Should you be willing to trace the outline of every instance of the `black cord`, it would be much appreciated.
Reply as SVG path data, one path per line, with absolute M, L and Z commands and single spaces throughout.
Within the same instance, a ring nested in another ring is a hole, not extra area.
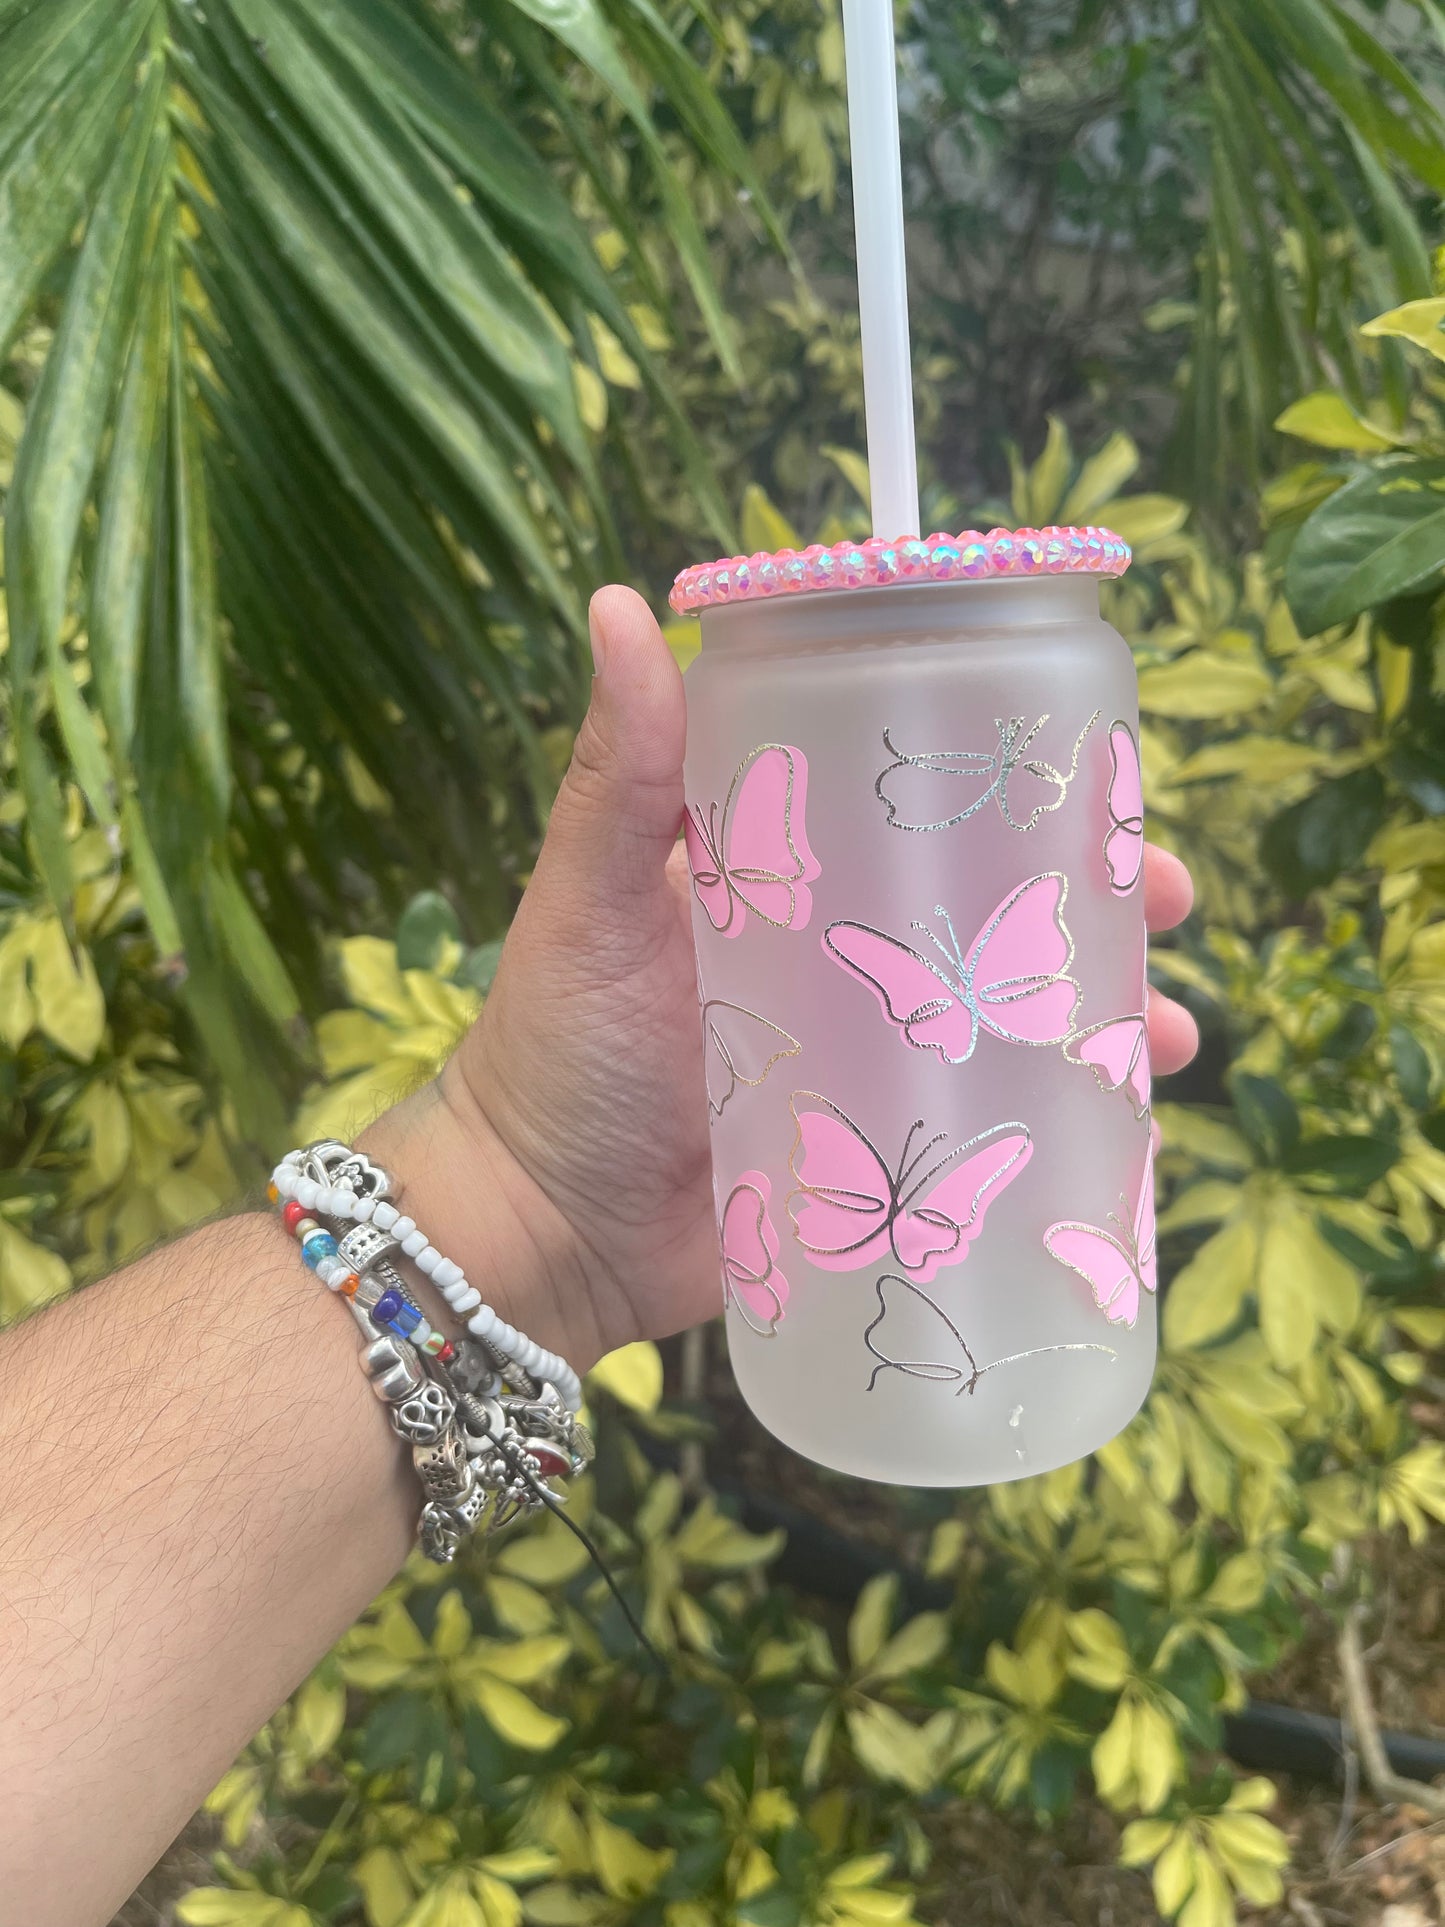
M 599 1548 L 583 1528 L 566 1513 L 564 1500 L 536 1478 L 521 1456 L 503 1438 L 494 1438 L 492 1442 L 514 1472 L 583 1545 L 621 1610 L 638 1643 L 663 1678 L 670 1676 L 670 1668 L 650 1639 L 621 1590 Z

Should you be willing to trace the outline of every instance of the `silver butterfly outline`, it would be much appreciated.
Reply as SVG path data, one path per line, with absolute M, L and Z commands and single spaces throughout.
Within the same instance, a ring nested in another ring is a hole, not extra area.
M 873 1391 L 883 1371 L 893 1369 L 909 1377 L 955 1385 L 955 1396 L 973 1393 L 982 1377 L 999 1367 L 1053 1352 L 1093 1352 L 1117 1359 L 1116 1349 L 1098 1342 L 1068 1342 L 1033 1348 L 979 1365 L 973 1351 L 954 1322 L 933 1298 L 915 1282 L 894 1273 L 884 1273 L 874 1282 L 879 1311 L 863 1332 L 866 1349 L 879 1361 L 872 1372 L 866 1390 Z M 884 1286 L 899 1286 L 917 1298 L 944 1325 L 967 1365 L 950 1362 L 892 1358 L 873 1341 L 889 1310 Z
M 984 809 L 991 800 L 996 803 L 1003 822 L 1021 834 L 1034 828 L 1040 817 L 1060 807 L 1077 772 L 1083 742 L 1102 714 L 1096 709 L 1075 739 L 1067 772 L 1029 751 L 1051 715 L 1047 711 L 1027 730 L 1022 716 L 994 719 L 999 743 L 993 751 L 934 750 L 910 753 L 899 750 L 886 727 L 883 732 L 884 747 L 894 760 L 881 771 L 875 782 L 875 793 L 886 808 L 889 827 L 921 833 L 959 825 Z M 979 796 L 957 813 L 928 822 L 900 821 L 900 805 L 885 792 L 886 780 L 899 769 L 913 769 L 937 776 L 982 778 L 992 773 L 992 780 Z M 1018 769 L 1054 790 L 1053 799 L 1035 805 L 1022 821 L 1016 816 L 1009 798 L 1010 781 Z

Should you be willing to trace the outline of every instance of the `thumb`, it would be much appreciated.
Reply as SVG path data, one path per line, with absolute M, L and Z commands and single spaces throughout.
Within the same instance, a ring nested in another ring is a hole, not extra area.
M 549 889 L 561 886 L 593 902 L 599 911 L 625 904 L 663 886 L 666 863 L 682 821 L 686 716 L 681 673 L 646 602 L 631 590 L 616 586 L 602 589 L 592 599 L 590 621 L 595 670 L 590 706 L 576 740 L 570 765 L 553 811 L 535 879 Z

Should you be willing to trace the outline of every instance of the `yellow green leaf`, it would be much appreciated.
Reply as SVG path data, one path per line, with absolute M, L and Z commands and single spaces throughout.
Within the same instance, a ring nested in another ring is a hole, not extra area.
M 600 1359 L 588 1375 L 589 1383 L 597 1385 L 631 1409 L 649 1413 L 655 1411 L 660 1403 L 663 1387 L 663 1371 L 661 1357 L 655 1344 L 642 1340 L 624 1346 Z
M 339 1680 L 322 1678 L 321 1674 L 312 1674 L 292 1701 L 288 1738 L 289 1747 L 308 1765 L 320 1760 L 336 1742 L 344 1726 L 346 1705 L 345 1692 Z
M 1159 1819 L 1142 1819 L 1130 1822 L 1123 1830 L 1118 1855 L 1120 1864 L 1131 1867 L 1139 1867 L 1152 1862 L 1175 1835 L 1175 1823 Z
M 58 918 L 47 918 L 35 932 L 30 951 L 31 985 L 39 1027 L 62 1049 L 83 1063 L 92 1060 L 104 1034 L 106 1019 L 104 1000 L 90 955 L 83 947 L 74 955 Z
M 1133 440 L 1123 431 L 1115 431 L 1097 451 L 1084 462 L 1072 487 L 1060 508 L 1058 518 L 1060 524 L 1088 523 L 1095 519 L 1096 512 L 1108 504 L 1139 466 L 1139 452 Z
M 609 1821 L 594 1809 L 588 1815 L 588 1835 L 594 1867 L 600 1886 L 615 1898 L 633 1902 L 646 1899 L 672 1865 L 675 1855 L 671 1849 L 656 1850 L 648 1848 L 629 1831 Z
M 1131 1802 L 1134 1790 L 1134 1770 L 1133 1763 L 1136 1705 L 1132 1698 L 1125 1696 L 1119 1700 L 1111 1720 L 1096 1741 L 1092 1750 L 1091 1763 L 1095 1782 L 1101 1797 L 1112 1805 L 1123 1805 Z
M 1192 1892 L 1178 1915 L 1179 1927 L 1235 1927 L 1236 1912 L 1226 1879 L 1215 1861 L 1206 1853 L 1199 1851 L 1195 1857 L 1195 1882 Z
M 522 1581 L 499 1572 L 489 1572 L 484 1582 L 486 1597 L 496 1618 L 506 1630 L 523 1635 L 530 1635 L 548 1630 L 554 1622 L 553 1609 L 543 1595 Z
M 1067 430 L 1061 418 L 1050 414 L 1044 448 L 1025 478 L 1022 490 L 1016 491 L 1015 510 L 1024 525 L 1036 527 L 1055 522 L 1072 460 L 1072 450 Z
M 1233 1613 L 1247 1612 L 1259 1603 L 1267 1587 L 1268 1571 L 1262 1555 L 1254 1550 L 1245 1550 L 1226 1559 L 1203 1596 L 1202 1603 L 1219 1611 Z
M 855 1670 L 867 1667 L 881 1648 L 890 1626 L 898 1589 L 896 1576 L 891 1573 L 882 1573 L 867 1581 L 860 1593 L 848 1625 L 848 1644 L 850 1657 Z
M 1357 416 L 1339 393 L 1327 390 L 1316 392 L 1293 403 L 1274 420 L 1275 430 L 1320 447 L 1339 450 L 1378 451 L 1398 446 L 1398 439 L 1374 427 Z
M 947 1648 L 949 1634 L 947 1616 L 938 1612 L 927 1612 L 916 1616 L 883 1644 L 866 1668 L 866 1678 L 887 1680 L 933 1664 Z
M 870 482 L 867 458 L 856 451 L 833 445 L 822 445 L 819 452 L 826 458 L 832 461 L 856 492 L 865 508 L 870 504 Z
M 378 938 L 363 936 L 344 940 L 339 946 L 342 974 L 347 995 L 350 1001 L 400 1025 L 410 1025 L 415 1022 L 415 1013 L 397 963 L 395 944 Z
M 465 1649 L 468 1662 L 485 1670 L 493 1676 L 517 1685 L 530 1685 L 551 1677 L 571 1652 L 571 1643 L 563 1634 L 551 1633 L 510 1641 L 475 1640 L 456 1648 L 458 1655 Z
M 557 1586 L 567 1583 L 589 1564 L 589 1555 L 585 1547 L 557 1521 L 548 1517 L 543 1524 L 506 1544 L 495 1557 L 494 1564 L 501 1570 L 534 1586 Z
M 1182 529 L 1190 513 L 1189 505 L 1180 499 L 1161 494 L 1142 493 L 1112 499 L 1108 505 L 1108 526 L 1132 547 L 1140 559 L 1149 559 L 1147 552 L 1152 545 L 1162 543 Z
M 1184 720 L 1216 720 L 1238 715 L 1268 702 L 1274 694 L 1274 680 L 1260 664 L 1249 659 L 1196 649 L 1168 663 L 1146 667 L 1139 673 L 1139 700 L 1142 713 Z
M 273 1896 L 251 1890 L 237 1890 L 210 1887 L 192 1890 L 175 1903 L 175 1918 L 186 1927 L 312 1927 L 312 1917 L 308 1912 Z
M 471 1881 L 473 1895 L 481 1909 L 486 1927 L 520 1927 L 523 1915 L 521 1899 L 512 1886 L 481 1868 L 472 1870 Z
M 886 1851 L 851 1858 L 832 1870 L 827 1877 L 826 1884 L 828 1888 L 838 1890 L 873 1886 L 880 1879 L 887 1875 L 892 1865 L 893 1856 Z
M 1137 1708 L 1133 1736 L 1133 1766 L 1137 1789 L 1137 1803 L 1147 1814 L 1162 1805 L 1173 1785 L 1184 1775 L 1184 1764 L 1175 1728 L 1162 1709 L 1150 1701 L 1142 1701 Z
M 1445 333 L 1441 332 L 1445 319 L 1445 298 L 1431 297 L 1410 302 L 1383 313 L 1363 325 L 1360 332 L 1367 337 L 1394 337 L 1406 339 L 1425 349 L 1438 360 L 1445 360 Z
M 605 384 L 597 372 L 584 361 L 575 358 L 572 362 L 572 373 L 578 412 L 585 427 L 594 434 L 601 434 L 606 428 L 608 416 L 608 396 Z
M 1171 1281 L 1162 1309 L 1162 1328 L 1165 1345 L 1171 1351 L 1186 1351 L 1202 1346 L 1235 1323 L 1243 1302 L 1254 1285 L 1258 1244 L 1254 1222 L 1240 1214 L 1207 1240 Z
M 64 1260 L 56 1253 L 28 1238 L 8 1221 L 0 1219 L 0 1325 L 12 1323 L 67 1291 L 71 1282 L 70 1272 Z
M 1193 1836 L 1187 1828 L 1176 1829 L 1156 1860 L 1153 1872 L 1153 1886 L 1155 1899 L 1161 1913 L 1168 1919 L 1175 1916 L 1193 1890 L 1197 1876 L 1198 1856 Z
M 478 1708 L 499 1736 L 511 1744 L 528 1751 L 546 1751 L 556 1744 L 567 1729 L 567 1721 L 541 1709 L 516 1687 L 492 1675 L 477 1673 L 469 1682 L 470 1692 Z
M 400 1854 L 393 1848 L 382 1846 L 364 1852 L 351 1868 L 351 1877 L 361 1892 L 369 1927 L 396 1927 L 412 1903 L 415 1891 Z
M 847 1707 L 845 1717 L 848 1734 L 858 1761 L 871 1776 L 886 1782 L 897 1782 L 917 1794 L 928 1790 L 936 1779 L 938 1760 L 929 1735 L 911 1724 L 894 1708 L 879 1701 L 867 1700 Z
M 30 953 L 39 926 L 27 919 L 19 919 L 0 940 L 0 1042 L 13 1051 L 19 1048 L 36 1023 L 36 1011 L 29 984 Z
M 749 555 L 760 551 L 770 553 L 786 548 L 797 550 L 803 546 L 802 538 L 757 483 L 749 483 L 744 491 L 741 508 L 741 534 L 744 547 Z
M 662 624 L 662 633 L 680 668 L 685 671 L 701 651 L 701 626 L 696 616 L 687 616 Z
M 1123 1633 L 1116 1622 L 1100 1608 L 1088 1608 L 1070 1615 L 1068 1624 L 1070 1635 L 1077 1649 L 1068 1663 L 1069 1674 L 1102 1691 L 1118 1692 L 1132 1672 L 1132 1664 Z

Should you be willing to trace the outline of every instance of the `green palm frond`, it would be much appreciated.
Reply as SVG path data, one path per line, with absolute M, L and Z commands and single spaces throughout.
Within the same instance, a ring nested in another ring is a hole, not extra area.
M 1192 471 L 1205 498 L 1222 501 L 1239 478 L 1239 457 L 1252 466 L 1269 443 L 1269 427 L 1287 402 L 1330 379 L 1360 406 L 1377 383 L 1398 409 L 1404 405 L 1403 366 L 1393 345 L 1382 356 L 1362 352 L 1355 330 L 1370 314 L 1431 292 L 1430 261 L 1421 235 L 1422 213 L 1445 193 L 1445 116 L 1389 44 L 1375 9 L 1368 27 L 1340 0 L 1202 0 L 1200 23 L 1210 148 L 1210 205 L 1190 399 L 1182 425 Z M 1437 0 L 1420 0 L 1421 11 L 1439 22 Z M 1219 327 L 1222 294 L 1229 324 Z
M 521 122 L 547 113 L 584 152 L 597 138 L 566 105 L 566 64 L 585 62 L 649 154 L 686 277 L 725 368 L 736 356 L 696 223 L 679 203 L 647 101 L 660 88 L 687 136 L 750 180 L 746 151 L 665 22 L 650 9 L 504 0 L 470 65 L 409 0 L 0 0 L 0 368 L 18 344 L 25 423 L 4 510 L 10 721 L 33 846 L 53 900 L 70 904 L 62 782 L 77 783 L 96 819 L 124 839 L 158 944 L 184 962 L 192 1012 L 230 1089 L 247 1091 L 321 965 L 310 933 L 354 915 L 359 888 L 402 889 L 406 873 L 450 878 L 479 923 L 501 924 L 555 781 L 542 736 L 580 700 L 579 648 L 589 587 L 622 567 L 595 443 L 579 412 L 576 364 L 596 365 L 593 317 L 614 334 L 674 431 L 701 520 L 726 541 L 727 512 L 630 313 L 629 286 L 668 312 L 633 210 L 611 209 L 630 267 L 613 277 Z

